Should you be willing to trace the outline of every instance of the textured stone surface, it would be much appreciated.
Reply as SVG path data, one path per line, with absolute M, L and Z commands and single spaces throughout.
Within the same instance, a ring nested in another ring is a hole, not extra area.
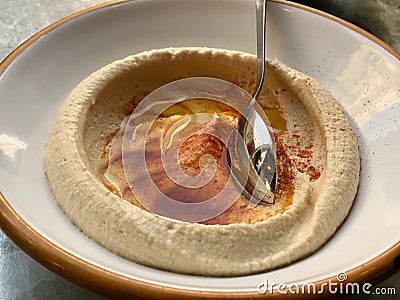
M 61 278 L 34 261 L 17 247 L 0 231 L 0 300 L 22 299 L 104 299 Z M 57 20 L 81 9 L 104 2 L 100 0 L 65 0 L 61 1 L 47 0 L 0 0 L 0 60 L 4 59 L 8 53 L 34 33 Z M 373 1 L 359 0 L 315 0 L 313 1 L 301 1 L 343 17 L 377 35 L 400 51 L 400 0 L 377 0 Z M 400 274 L 398 273 L 378 286 L 383 287 L 396 287 L 398 295 L 400 291 Z M 354 299 L 377 299 L 372 296 L 358 296 Z M 396 299 L 397 296 L 386 296 L 385 299 Z

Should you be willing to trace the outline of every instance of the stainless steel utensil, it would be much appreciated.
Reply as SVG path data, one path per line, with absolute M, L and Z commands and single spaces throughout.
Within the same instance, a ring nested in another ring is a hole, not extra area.
M 263 85 L 265 74 L 265 57 L 266 35 L 266 0 L 256 0 L 256 18 L 257 40 L 257 78 L 255 90 L 252 96 L 253 98 L 244 111 L 243 111 L 238 124 L 238 132 L 242 138 L 234 138 L 233 146 L 235 159 L 230 163 L 234 176 L 244 188 L 249 197 L 251 202 L 258 203 L 261 201 L 273 204 L 277 178 L 276 149 L 274 139 L 267 116 L 257 104 L 256 101 L 260 94 Z M 250 157 L 251 165 L 247 165 Z

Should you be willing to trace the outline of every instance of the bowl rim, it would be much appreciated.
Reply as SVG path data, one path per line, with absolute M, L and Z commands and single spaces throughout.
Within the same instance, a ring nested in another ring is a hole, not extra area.
M 285 293 L 274 293 L 261 294 L 256 291 L 242 292 L 197 291 L 163 286 L 145 282 L 123 276 L 94 265 L 67 252 L 51 242 L 38 233 L 19 216 L 0 191 L 0 229 L 26 253 L 38 262 L 50 270 L 76 284 L 100 294 L 119 298 L 137 296 L 146 298 L 169 299 L 198 299 L 202 298 L 227 299 L 267 298 L 272 299 L 285 296 Z M 400 241 L 392 247 L 365 263 L 350 270 L 346 271 L 347 283 L 377 283 L 400 271 L 394 261 L 400 258 Z M 29 38 L 12 51 L 0 64 L 0 77 L 17 57 L 40 38 L 67 22 L 83 15 L 108 7 L 135 0 L 115 0 L 84 9 L 61 19 L 41 30 Z M 307 6 L 289 1 L 281 0 L 269 0 L 269 1 L 287 5 L 316 14 L 336 22 L 362 35 L 383 48 L 400 61 L 400 53 L 384 42 L 370 33 L 349 22 L 337 17 Z M 341 282 L 337 277 L 333 276 L 312 283 L 320 290 L 322 284 L 328 281 L 335 283 Z M 302 294 L 297 296 L 307 299 L 316 297 L 312 294 Z M 327 289 L 323 289 L 324 293 L 320 297 L 330 297 L 335 296 L 328 293 Z M 291 292 L 285 288 L 286 293 Z

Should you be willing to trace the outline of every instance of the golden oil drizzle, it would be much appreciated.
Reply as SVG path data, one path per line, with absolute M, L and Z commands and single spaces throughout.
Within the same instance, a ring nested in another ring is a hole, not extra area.
M 280 107 L 265 107 L 264 105 L 263 109 L 269 120 L 272 127 L 277 130 L 282 131 L 288 130 L 287 129 L 287 122 L 283 115 L 282 111 Z

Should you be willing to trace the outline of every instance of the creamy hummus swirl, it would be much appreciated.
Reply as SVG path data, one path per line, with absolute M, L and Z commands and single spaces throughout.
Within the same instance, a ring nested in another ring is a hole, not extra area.
M 283 195 L 276 205 L 265 208 L 261 219 L 248 223 L 239 221 L 232 224 L 213 225 L 179 222 L 153 214 L 123 199 L 111 191 L 104 183 L 104 173 L 109 162 L 103 155 L 104 149 L 128 112 L 147 94 L 166 83 L 182 78 L 197 76 L 217 77 L 230 81 L 249 91 L 254 87 L 256 56 L 242 52 L 204 48 L 169 48 L 140 53 L 114 62 L 95 72 L 79 84 L 66 99 L 57 115 L 50 133 L 45 155 L 45 168 L 52 192 L 59 206 L 69 219 L 89 237 L 107 249 L 123 257 L 138 263 L 175 272 L 211 276 L 237 276 L 269 270 L 294 262 L 318 250 L 332 236 L 348 214 L 355 196 L 359 180 L 360 161 L 356 136 L 343 110 L 326 89 L 308 76 L 277 62 L 267 61 L 267 79 L 260 98 L 260 103 L 271 110 L 270 119 L 282 118 L 286 121 L 277 122 L 274 130 L 277 137 L 284 146 L 281 154 L 290 158 L 293 164 L 294 175 L 290 179 L 294 187 L 292 198 L 288 206 Z M 279 178 L 283 183 L 288 178 Z M 273 110 L 279 106 L 279 111 Z

